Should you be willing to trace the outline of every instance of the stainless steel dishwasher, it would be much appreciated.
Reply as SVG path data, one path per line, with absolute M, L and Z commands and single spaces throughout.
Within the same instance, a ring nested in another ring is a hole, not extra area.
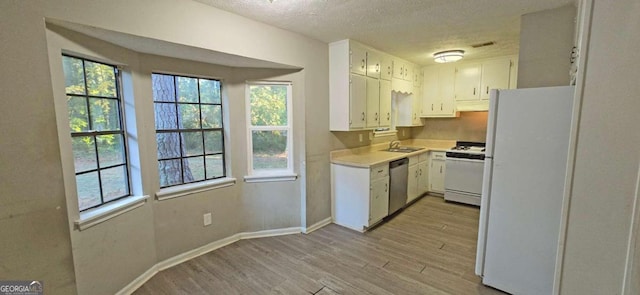
M 391 215 L 406 205 L 407 199 L 408 175 L 408 171 L 409 161 L 407 157 L 402 159 L 390 162 L 389 166 L 390 176 L 389 208 L 389 215 Z

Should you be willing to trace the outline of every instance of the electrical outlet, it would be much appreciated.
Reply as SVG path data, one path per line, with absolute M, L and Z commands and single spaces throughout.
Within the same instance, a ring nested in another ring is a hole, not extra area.
M 211 225 L 212 221 L 212 214 L 210 213 L 205 213 L 203 216 L 204 222 L 204 226 L 208 226 Z
M 358 137 L 359 135 L 359 142 L 362 142 L 363 140 L 363 134 L 359 134 Z

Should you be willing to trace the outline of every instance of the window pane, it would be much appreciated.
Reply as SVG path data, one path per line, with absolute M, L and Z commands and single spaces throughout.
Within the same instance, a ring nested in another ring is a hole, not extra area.
M 287 169 L 287 131 L 252 131 L 253 151 L 253 166 L 254 170 L 267 169 Z
M 154 103 L 155 122 L 155 126 L 156 130 L 160 130 L 177 129 L 177 115 L 176 104 L 170 103 Z
M 201 103 L 212 103 L 219 104 L 221 103 L 220 88 L 220 82 L 215 80 L 201 79 L 199 80 L 200 86 L 200 95 Z
M 175 102 L 175 89 L 174 78 L 170 75 L 152 74 L 152 80 L 153 100 L 156 101 Z
M 178 104 L 179 113 L 179 125 L 181 129 L 200 129 L 200 106 L 197 104 Z
M 221 105 L 202 105 L 202 128 L 222 128 L 222 118 Z
M 84 75 L 83 71 L 82 60 L 73 57 L 63 56 L 62 60 L 63 62 L 63 69 L 65 77 L 65 90 L 67 94 L 85 94 Z
M 124 143 L 121 134 L 111 134 L 109 135 L 101 135 L 96 137 L 100 164 L 100 167 L 106 167 L 125 163 Z
M 159 173 L 160 186 L 163 187 L 184 183 L 182 181 L 182 169 L 180 160 L 161 160 L 158 165 Z
M 158 159 L 177 158 L 181 156 L 180 150 L 180 146 L 179 133 L 175 132 L 165 133 L 156 133 L 157 147 Z
M 187 158 L 183 160 L 183 164 L 185 183 L 203 180 L 205 179 L 204 171 L 204 157 L 193 157 L 191 158 Z
M 74 158 L 75 172 L 81 172 L 89 170 L 97 169 L 97 163 L 93 136 L 83 136 L 81 137 L 72 137 L 72 147 Z
M 214 155 L 210 156 L 206 156 L 205 159 L 206 169 L 206 173 L 207 179 L 217 178 L 222 177 L 224 176 L 223 169 L 223 164 L 222 155 Z
M 287 86 L 283 85 L 254 85 L 250 87 L 250 91 L 251 124 L 254 126 L 287 126 Z
M 128 195 L 127 179 L 127 175 L 126 166 L 118 166 L 112 168 L 101 170 L 101 177 L 103 189 L 104 200 L 105 202 L 110 201 L 114 199 Z
M 87 79 L 87 84 L 88 94 L 98 96 L 113 97 L 113 98 L 117 97 L 116 90 L 116 81 L 114 67 L 98 63 L 87 61 L 85 61 L 85 67 Z
M 78 198 L 79 202 L 79 209 L 82 210 L 101 204 L 100 195 L 100 187 L 97 172 L 92 172 L 90 173 L 76 175 L 77 189 Z
M 89 130 L 89 124 L 87 108 L 86 102 L 86 98 L 82 97 L 67 96 L 68 111 L 70 128 L 72 132 L 80 132 Z
M 196 78 L 182 77 L 176 77 L 177 84 L 178 88 L 178 102 L 191 102 L 198 103 L 198 84 Z
M 111 99 L 102 99 L 90 98 L 92 129 L 98 131 L 111 131 L 120 130 L 119 113 L 117 100 Z
M 201 132 L 184 132 L 180 134 L 182 134 L 182 138 L 184 146 L 185 156 L 203 155 L 203 138 Z
M 223 144 L 222 133 L 221 131 L 205 131 L 204 133 L 205 151 L 206 154 L 217 153 L 222 153 L 222 148 Z

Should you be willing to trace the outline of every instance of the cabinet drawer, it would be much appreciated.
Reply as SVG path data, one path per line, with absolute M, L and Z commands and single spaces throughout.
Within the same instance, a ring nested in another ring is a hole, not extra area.
M 429 155 L 428 153 L 424 153 L 417 156 L 419 157 L 419 161 L 417 162 L 424 162 L 428 160 Z
M 409 165 L 413 165 L 417 164 L 420 160 L 418 155 L 410 157 L 409 158 Z
M 373 167 L 371 167 L 370 174 L 370 179 L 375 179 L 388 176 L 389 172 L 389 168 L 388 164 L 382 164 L 384 165 L 380 165 Z
M 431 158 L 437 160 L 445 160 L 446 158 L 446 152 L 436 151 L 432 151 L 431 154 Z

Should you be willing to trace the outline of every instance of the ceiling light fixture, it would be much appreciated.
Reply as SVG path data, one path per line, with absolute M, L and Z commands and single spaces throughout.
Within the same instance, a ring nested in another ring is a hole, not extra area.
M 447 50 L 449 51 L 444 51 L 438 52 L 433 55 L 434 59 L 435 62 L 442 63 L 454 62 L 459 60 L 463 58 L 464 54 L 464 50 Z

